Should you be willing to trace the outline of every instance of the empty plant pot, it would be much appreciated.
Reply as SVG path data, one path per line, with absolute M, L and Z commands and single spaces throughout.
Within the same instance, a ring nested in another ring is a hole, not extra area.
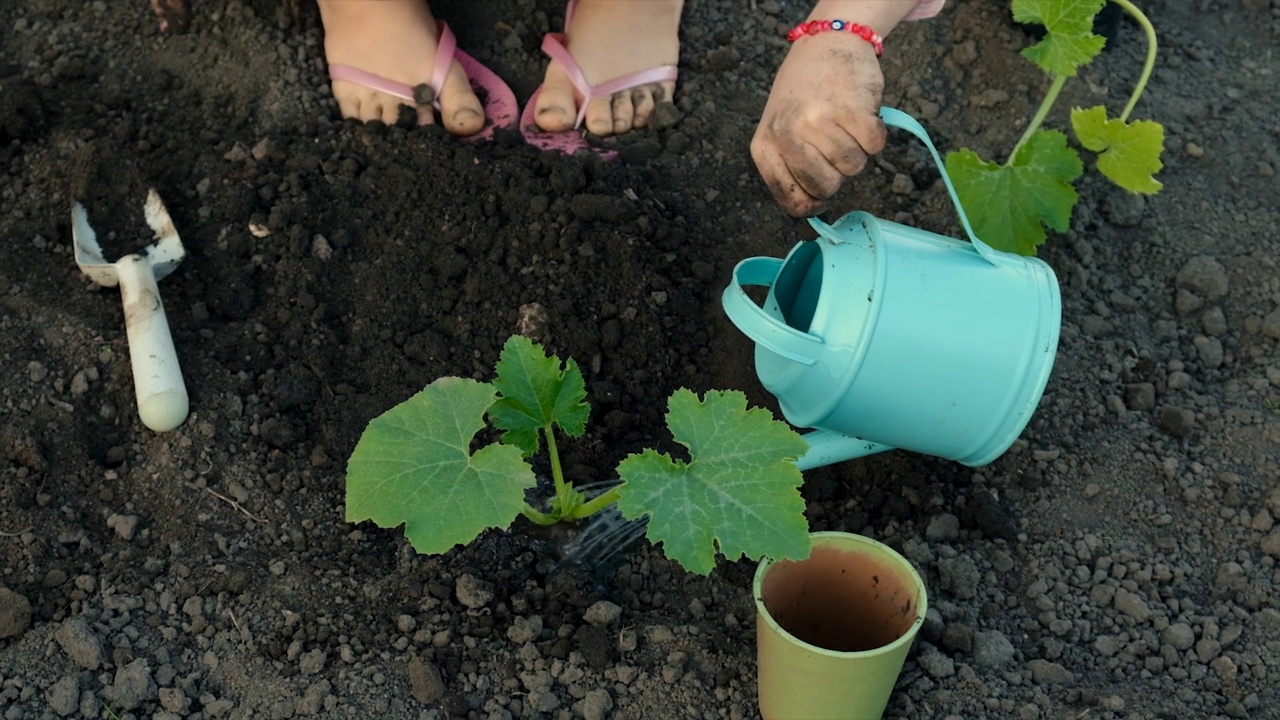
M 881 717 L 914 638 L 925 618 L 928 594 L 918 573 L 906 559 L 884 544 L 863 536 L 839 532 L 813 532 L 811 557 L 801 561 L 761 561 L 754 579 L 753 590 L 757 611 L 758 703 L 763 720 L 867 720 Z

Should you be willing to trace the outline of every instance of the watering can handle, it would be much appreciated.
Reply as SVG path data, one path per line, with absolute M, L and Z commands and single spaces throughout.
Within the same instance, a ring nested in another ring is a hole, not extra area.
M 956 209 L 961 225 L 970 241 L 981 256 L 993 264 L 999 264 L 998 259 L 1003 253 L 990 247 L 976 236 L 952 182 L 945 168 L 944 162 L 924 127 L 915 118 L 900 110 L 889 107 L 881 107 L 879 114 L 886 125 L 908 131 L 922 141 L 930 152 Z
M 753 257 L 739 262 L 733 272 L 733 280 L 722 293 L 722 305 L 728 317 L 742 332 L 761 346 L 778 355 L 806 366 L 813 366 L 825 350 L 825 343 L 815 336 L 798 331 L 768 314 L 745 293 L 742 286 L 758 286 L 771 287 L 785 262 L 781 259 L 769 257 Z

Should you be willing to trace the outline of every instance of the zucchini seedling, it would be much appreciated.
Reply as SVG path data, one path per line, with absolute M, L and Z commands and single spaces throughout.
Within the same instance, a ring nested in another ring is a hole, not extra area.
M 1083 163 L 1063 132 L 1042 128 L 1065 83 L 1101 52 L 1107 40 L 1093 32 L 1094 18 L 1108 1 L 1116 3 L 1143 27 L 1149 46 L 1142 73 L 1119 117 L 1111 118 L 1104 106 L 1071 109 L 1071 122 L 1078 144 L 1097 155 L 1096 169 L 1118 186 L 1134 193 L 1155 194 L 1163 185 L 1153 177 L 1162 167 L 1163 126 L 1151 120 L 1129 120 L 1153 70 L 1157 47 L 1155 31 L 1147 17 L 1130 0 L 1012 0 L 1012 13 L 1016 22 L 1042 24 L 1047 31 L 1041 40 L 1021 53 L 1053 78 L 1045 97 L 1003 165 L 985 160 L 967 147 L 947 154 L 945 165 L 976 235 L 997 249 L 1032 256 L 1046 239 L 1046 230 L 1067 231 L 1078 196 L 1073 184 L 1083 173 Z
M 616 469 L 620 484 L 591 499 L 565 481 L 557 448 L 558 436 L 582 437 L 590 411 L 580 368 L 572 359 L 563 362 L 523 336 L 512 336 L 503 347 L 492 383 L 456 377 L 441 377 L 409 399 L 370 422 L 348 461 L 346 488 L 346 519 L 351 522 L 369 520 L 386 529 L 403 525 L 407 540 L 422 554 L 439 554 L 472 541 L 489 528 L 507 528 L 520 515 L 540 525 L 583 520 L 616 503 L 617 510 L 628 520 L 648 518 L 646 536 L 686 570 L 705 575 L 714 569 L 716 551 L 731 560 L 762 557 L 802 559 L 809 555 L 809 539 L 804 500 L 798 491 L 803 478 L 794 461 L 808 450 L 806 440 L 763 408 L 747 409 L 745 394 L 735 391 L 710 391 L 701 399 L 685 388 L 669 397 L 666 423 L 676 441 L 688 448 L 688 462 L 648 449 L 623 459 Z M 538 482 L 529 459 L 545 449 L 555 493 L 540 509 L 526 499 Z M 502 432 L 499 441 L 472 451 L 473 439 L 487 421 Z

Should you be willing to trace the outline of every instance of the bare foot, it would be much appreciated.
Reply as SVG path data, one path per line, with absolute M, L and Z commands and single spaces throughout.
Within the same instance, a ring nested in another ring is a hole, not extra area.
M 678 27 L 684 0 L 579 0 L 566 29 L 566 47 L 576 60 L 589 83 L 595 85 L 629 74 L 665 65 L 677 65 L 679 53 Z M 589 101 L 584 120 L 587 129 L 597 136 L 608 136 L 647 126 L 655 103 L 672 99 L 676 83 L 672 81 L 650 84 Z M 536 122 L 541 129 L 550 132 L 562 132 L 573 128 L 583 99 L 570 80 L 566 70 L 554 60 L 549 64 L 536 107 Z
M 324 26 L 326 59 L 332 65 L 348 65 L 411 86 L 429 82 L 432 76 L 438 33 L 437 24 L 424 0 L 318 0 Z M 474 93 L 461 66 L 454 60 L 438 93 L 441 123 L 452 134 L 463 136 L 473 134 L 484 128 L 485 120 L 482 106 Z M 400 105 L 410 102 L 354 82 L 334 80 L 332 89 L 343 117 L 365 121 L 379 120 L 390 125 L 398 120 Z M 435 124 L 434 109 L 429 105 L 417 105 L 416 110 L 420 124 Z

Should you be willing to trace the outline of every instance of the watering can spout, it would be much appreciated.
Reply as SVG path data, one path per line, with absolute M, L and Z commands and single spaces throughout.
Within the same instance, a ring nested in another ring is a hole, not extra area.
M 802 435 L 810 449 L 795 462 L 799 470 L 804 471 L 885 451 L 895 449 L 890 446 L 826 430 L 816 430 Z

